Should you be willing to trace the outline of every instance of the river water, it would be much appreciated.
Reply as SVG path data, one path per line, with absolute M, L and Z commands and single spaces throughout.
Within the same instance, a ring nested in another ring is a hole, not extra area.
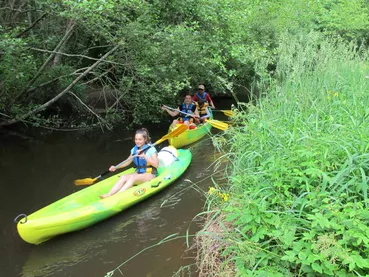
M 27 277 L 66 276 L 70 277 L 85 276 L 104 276 L 141 251 L 174 234 L 185 235 L 188 230 L 191 235 L 198 231 L 201 220 L 195 217 L 203 210 L 205 195 L 198 190 L 207 191 L 213 184 L 210 177 L 215 173 L 213 163 L 219 155 L 212 145 L 210 135 L 198 142 L 185 148 L 190 148 L 194 156 L 190 166 L 180 179 L 158 194 L 113 217 L 81 231 L 67 234 L 54 238 L 40 245 L 27 244 L 18 235 L 14 218 L 21 213 L 29 214 L 59 199 L 83 188 L 74 186 L 73 180 L 88 177 L 94 177 L 107 170 L 110 165 L 118 163 L 127 157 L 133 143 L 134 131 L 128 131 L 122 127 L 110 132 L 80 135 L 56 132 L 30 140 L 13 137 L 0 141 L 1 208 L 0 269 L 0 276 L 20 276 Z M 180 238 L 148 249 L 127 262 L 113 276 L 152 277 L 162 277 L 171 276 L 182 266 L 193 264 L 195 253 L 186 250 L 185 238 Z M 165 135 L 169 123 L 158 125 L 148 126 L 153 142 Z M 179 276 L 198 276 L 194 273 Z M 212 135 L 219 132 L 213 128 Z M 166 141 L 157 148 L 166 146 Z

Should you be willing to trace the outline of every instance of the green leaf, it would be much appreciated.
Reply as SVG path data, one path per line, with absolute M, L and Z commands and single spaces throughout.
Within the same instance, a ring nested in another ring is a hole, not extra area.
M 312 265 L 313 270 L 315 270 L 317 272 L 322 273 L 322 268 L 320 264 L 314 262 Z

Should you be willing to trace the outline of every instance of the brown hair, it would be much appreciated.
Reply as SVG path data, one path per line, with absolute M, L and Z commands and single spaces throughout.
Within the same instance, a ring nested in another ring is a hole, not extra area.
M 146 143 L 151 143 L 151 138 L 150 138 L 148 130 L 145 128 L 140 128 L 142 129 L 138 129 L 135 134 L 135 135 L 137 134 L 141 134 L 144 138 Z

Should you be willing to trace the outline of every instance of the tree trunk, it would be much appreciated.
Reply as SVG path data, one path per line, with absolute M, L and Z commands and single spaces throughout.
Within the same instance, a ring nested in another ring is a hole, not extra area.
M 74 25 L 74 22 L 72 20 L 68 20 L 66 26 L 65 36 L 68 36 L 69 30 L 73 29 Z M 52 65 L 54 67 L 58 65 L 61 60 L 61 56 L 62 57 L 60 54 L 56 54 L 54 57 Z M 63 40 L 58 51 L 59 52 L 65 52 L 62 50 L 64 50 L 67 40 Z

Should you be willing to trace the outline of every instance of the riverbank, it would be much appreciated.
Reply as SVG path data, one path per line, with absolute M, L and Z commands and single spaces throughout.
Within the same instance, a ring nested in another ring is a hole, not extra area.
M 340 41 L 324 39 L 314 33 L 303 40 L 286 36 L 277 51 L 276 68 L 273 79 L 267 78 L 260 80 L 260 86 L 269 88 L 257 102 L 244 106 L 244 110 L 232 119 L 238 124 L 223 135 L 228 143 L 223 149 L 229 159 L 229 174 L 227 187 L 219 185 L 209 192 L 207 209 L 210 215 L 204 229 L 198 233 L 199 272 L 206 272 L 206 276 L 364 276 L 369 270 L 368 248 L 369 218 L 367 210 L 369 203 L 367 195 L 369 172 L 369 128 L 367 122 L 369 115 L 368 53 L 366 49 L 357 49 L 354 44 L 345 44 Z M 229 270 L 235 274 L 229 275 Z

